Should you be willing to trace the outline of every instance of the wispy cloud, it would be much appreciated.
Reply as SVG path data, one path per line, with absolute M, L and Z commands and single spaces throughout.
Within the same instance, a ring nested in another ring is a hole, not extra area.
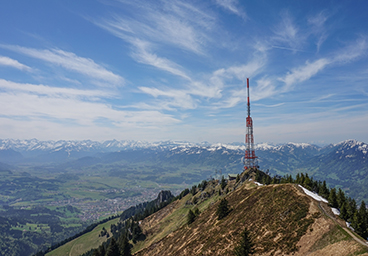
M 198 7 L 190 4 L 179 1 L 161 1 L 153 5 L 146 3 L 141 5 L 138 0 L 137 4 L 128 3 L 129 8 L 133 8 L 131 13 L 132 17 L 125 15 L 115 15 L 111 18 L 106 19 L 102 21 L 92 21 L 97 25 L 105 29 L 116 36 L 130 43 L 136 39 L 152 43 L 156 42 L 161 44 L 186 50 L 198 54 L 204 54 L 205 49 L 204 47 L 210 39 L 206 32 L 212 30 L 214 26 L 214 18 L 209 14 Z
M 60 66 L 68 70 L 76 72 L 84 75 L 90 78 L 98 80 L 104 84 L 111 85 L 121 85 L 124 83 L 124 79 L 121 76 L 117 75 L 96 63 L 91 59 L 78 56 L 71 52 L 67 52 L 59 49 L 43 50 L 23 47 L 19 46 L 11 45 L 0 45 L 0 47 L 10 50 L 38 59 Z
M 359 38 L 354 42 L 349 43 L 346 47 L 336 52 L 334 57 L 333 60 L 334 62 L 347 63 L 365 55 L 366 55 L 368 47 L 367 41 L 366 37 L 362 36 Z
M 140 91 L 142 92 L 150 95 L 156 98 L 160 97 L 163 98 L 160 103 L 163 107 L 167 109 L 168 108 L 173 107 L 185 109 L 192 109 L 196 108 L 196 104 L 195 100 L 191 97 L 190 92 L 186 90 L 174 89 L 161 90 L 156 88 L 143 87 L 139 87 Z
M 325 24 L 328 19 L 329 19 L 329 15 L 327 15 L 325 11 L 321 11 L 315 15 L 308 18 L 308 24 L 312 26 L 312 31 L 310 32 L 318 37 L 316 44 L 317 46 L 317 52 L 319 52 L 320 48 L 327 38 L 328 36 L 328 34 L 325 28 Z
M 275 44 L 282 44 L 280 45 L 275 45 L 281 47 L 285 47 L 292 49 L 295 51 L 300 50 L 301 47 L 304 42 L 306 36 L 301 33 L 300 34 L 300 29 L 294 24 L 293 20 L 290 15 L 287 11 L 283 11 L 281 14 L 281 22 L 273 29 L 274 35 L 271 39 Z
M 134 40 L 136 41 L 132 44 L 134 45 L 136 49 L 131 55 L 136 61 L 142 63 L 153 66 L 157 68 L 168 72 L 181 77 L 188 80 L 192 79 L 184 72 L 182 67 L 179 65 L 165 58 L 159 57 L 155 54 L 149 52 L 149 43 L 139 40 Z
M 54 87 L 43 85 L 26 84 L 9 81 L 0 78 L 0 88 L 13 92 L 21 92 L 34 94 L 51 96 L 56 97 L 81 97 L 94 98 L 98 97 L 99 98 L 104 97 L 113 98 L 114 96 L 113 94 L 106 91 L 96 90 L 82 90 L 70 88 Z
M 156 88 L 142 87 L 139 88 L 141 91 L 156 98 L 163 97 L 164 98 L 162 105 L 165 106 L 169 105 L 173 107 L 179 107 L 185 109 L 193 109 L 197 107 L 203 99 L 211 100 L 207 103 L 212 103 L 212 108 L 216 109 L 233 107 L 244 100 L 245 91 L 237 89 L 235 90 L 231 90 L 232 87 L 238 87 L 244 84 L 244 82 L 247 77 L 254 76 L 262 68 L 265 63 L 264 57 L 259 58 L 255 58 L 248 63 L 243 65 L 232 66 L 214 71 L 207 80 L 193 81 L 187 84 L 186 88 L 180 89 L 163 89 L 161 90 Z M 227 95 L 230 88 L 230 95 L 222 99 L 224 96 L 222 92 L 226 89 L 226 93 Z M 169 98 L 173 99 L 168 101 Z
M 328 66 L 339 64 L 345 64 L 355 60 L 367 53 L 368 47 L 367 40 L 363 37 L 359 37 L 355 42 L 349 43 L 346 47 L 342 48 L 337 51 L 331 56 L 327 58 L 321 58 L 313 62 L 306 61 L 305 65 L 292 69 L 290 72 L 288 72 L 284 77 L 277 79 L 285 83 L 285 85 L 282 90 L 283 92 L 287 92 L 291 90 L 296 83 L 300 83 L 308 80 L 324 69 Z
M 246 13 L 238 7 L 239 3 L 237 0 L 216 0 L 216 3 L 220 6 L 224 8 L 224 9 L 233 13 L 245 19 L 247 18 Z
M 26 71 L 31 72 L 32 70 L 33 69 L 29 67 L 21 63 L 20 63 L 16 60 L 12 59 L 8 57 L 2 56 L 0 56 L 0 65 L 5 66 L 12 67 L 17 69 Z
M 323 58 L 315 61 L 311 63 L 307 61 L 305 65 L 301 67 L 297 68 L 294 69 L 282 78 L 278 79 L 285 83 L 285 87 L 283 88 L 283 92 L 286 92 L 290 90 L 295 83 L 299 83 L 307 80 L 325 68 L 331 62 L 327 59 Z
M 328 14 L 327 16 L 324 11 L 322 11 L 313 16 L 311 16 L 307 19 L 308 23 L 313 25 L 314 26 L 319 29 L 323 28 L 324 25 L 328 18 Z
M 223 90 L 224 97 L 220 94 L 223 99 L 218 102 L 214 103 L 214 109 L 231 108 L 237 105 L 242 102 L 246 99 L 246 90 L 244 85 L 246 78 L 253 77 L 260 73 L 262 69 L 266 64 L 266 57 L 264 53 L 260 56 L 256 56 L 246 64 L 241 65 L 237 65 L 231 66 L 227 68 L 223 68 L 215 71 L 210 79 L 211 83 L 221 92 Z M 262 79 L 257 81 L 258 86 L 254 89 L 252 89 L 252 94 L 254 99 L 257 100 L 269 96 L 265 86 L 261 88 L 264 81 Z

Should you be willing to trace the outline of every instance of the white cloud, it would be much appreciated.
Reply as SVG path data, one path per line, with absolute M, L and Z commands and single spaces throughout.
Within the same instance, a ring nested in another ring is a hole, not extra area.
M 239 8 L 238 7 L 239 2 L 236 0 L 216 0 L 216 3 L 220 6 L 229 11 L 243 18 L 244 19 L 246 19 L 246 15 L 244 11 Z
M 344 48 L 337 51 L 335 53 L 331 58 L 321 58 L 313 62 L 306 61 L 305 65 L 293 69 L 282 78 L 277 79 L 285 83 L 284 89 L 283 87 L 282 92 L 286 92 L 291 90 L 293 85 L 307 80 L 309 79 L 321 71 L 327 66 L 335 64 L 346 63 L 356 60 L 367 52 L 368 46 L 366 39 L 361 37 L 354 42 L 350 44 Z
M 2 117 L 10 119 L 24 119 L 23 126 L 26 127 L 29 120 L 43 120 L 44 123 L 55 122 L 62 124 L 66 127 L 71 124 L 76 127 L 85 127 L 89 126 L 93 127 L 97 126 L 96 122 L 102 118 L 109 121 L 116 127 L 145 127 L 167 125 L 178 123 L 180 121 L 170 115 L 164 114 L 157 111 L 148 110 L 144 111 L 121 111 L 113 109 L 110 105 L 99 102 L 94 102 L 86 101 L 76 98 L 64 98 L 51 96 L 47 97 L 41 95 L 31 94 L 21 92 L 19 93 L 0 93 L 0 101 L 7 107 L 2 110 Z
M 175 47 L 189 51 L 200 55 L 204 54 L 205 49 L 204 47 L 210 39 L 207 32 L 213 30 L 215 19 L 207 12 L 193 5 L 179 1 L 157 2 L 155 5 L 134 3 L 127 3 L 134 7 L 130 13 L 134 18 L 121 15 L 114 15 L 113 17 L 101 22 L 93 22 L 97 25 L 108 31 L 114 35 L 130 43 L 140 40 L 152 43 L 154 42 Z
M 111 98 L 115 96 L 109 92 L 98 90 L 82 90 L 70 88 L 56 87 L 52 87 L 44 85 L 25 84 L 21 83 L 17 83 L 10 81 L 5 80 L 0 78 L 0 88 L 10 91 L 15 92 L 24 92 L 33 94 L 53 96 L 64 97 L 88 97 L 92 98 L 99 97 L 97 98 L 103 97 L 107 97 Z
M 263 66 L 265 62 L 263 57 L 261 58 L 256 58 L 244 65 L 232 66 L 225 69 L 221 69 L 214 71 L 208 80 L 196 81 L 191 81 L 184 89 L 161 89 L 146 87 L 138 87 L 142 92 L 150 95 L 156 98 L 160 98 L 163 109 L 171 109 L 171 107 L 176 107 L 184 109 L 195 109 L 199 105 L 203 98 L 206 99 L 221 99 L 223 96 L 222 90 L 226 87 L 232 88 L 233 84 L 240 85 L 244 84 L 246 78 L 255 75 Z M 238 96 L 244 94 L 242 90 L 232 90 L 231 95 L 220 102 L 214 103 L 213 109 L 224 108 L 228 108 L 233 107 L 243 100 Z M 140 104 L 135 106 L 147 107 L 147 105 Z M 155 102 L 155 106 L 159 103 Z
M 1 117 L 3 121 L 0 131 L 3 134 L 9 134 L 12 132 L 2 130 L 5 126 L 10 129 L 17 130 L 21 129 L 12 126 L 15 121 L 23 127 L 27 128 L 33 123 L 42 124 L 42 126 L 34 127 L 33 133 L 37 133 L 37 129 L 43 131 L 45 127 L 52 127 L 56 125 L 60 134 L 65 134 L 63 129 L 67 129 L 72 126 L 75 130 L 98 130 L 100 125 L 99 120 L 105 120 L 105 124 L 111 124 L 111 129 L 126 129 L 134 127 L 144 130 L 156 127 L 174 125 L 181 121 L 172 116 L 153 109 L 132 111 L 119 110 L 104 101 L 115 96 L 111 93 L 99 90 L 83 90 L 68 88 L 60 88 L 43 85 L 23 84 L 13 82 L 0 79 L 0 102 L 6 107 L 2 108 Z
M 98 81 L 113 85 L 122 85 L 124 81 L 123 78 L 106 69 L 100 65 L 95 63 L 92 59 L 80 57 L 73 53 L 57 49 L 46 50 L 42 50 L 18 46 L 8 45 L 1 45 L 0 47 L 14 51 L 23 54 L 60 66 L 64 68 L 84 75 L 90 78 L 100 80 Z
M 291 50 L 295 51 L 300 50 L 301 47 L 305 39 L 305 35 L 299 32 L 299 28 L 293 23 L 293 21 L 288 12 L 287 13 L 286 11 L 281 13 L 282 20 L 281 21 L 274 29 L 273 31 L 275 35 L 271 38 L 272 41 L 276 43 L 280 43 L 282 47 L 283 46 L 288 46 Z
M 329 59 L 321 58 L 311 63 L 307 61 L 305 65 L 301 67 L 297 68 L 294 69 L 285 76 L 283 78 L 279 78 L 279 80 L 284 82 L 285 83 L 285 87 L 283 88 L 283 92 L 286 92 L 290 90 L 295 83 L 299 83 L 307 80 L 322 70 L 329 64 L 331 63 Z
M 318 28 L 322 28 L 327 20 L 328 18 L 328 16 L 322 11 L 315 15 L 308 18 L 308 23 Z
M 242 102 L 246 99 L 246 89 L 245 85 L 246 81 L 246 78 L 250 78 L 254 77 L 259 73 L 266 63 L 266 58 L 264 54 L 261 56 L 256 57 L 250 61 L 246 64 L 233 66 L 226 68 L 221 69 L 214 71 L 210 80 L 211 84 L 215 86 L 212 87 L 217 89 L 219 98 L 223 97 L 221 93 L 223 89 L 225 91 L 222 93 L 226 95 L 224 100 L 219 102 L 215 103 L 215 109 L 224 108 L 230 108 L 235 106 Z M 265 97 L 269 96 L 265 85 L 264 87 L 260 86 L 261 80 L 258 80 L 256 89 L 252 87 L 252 94 L 255 100 L 258 100 Z M 236 89 L 231 89 L 235 85 Z
M 153 66 L 157 68 L 168 72 L 181 77 L 188 80 L 191 80 L 189 76 L 184 72 L 182 67 L 179 65 L 167 59 L 159 57 L 156 54 L 150 53 L 148 49 L 149 47 L 148 43 L 140 40 L 135 40 L 134 45 L 136 47 L 136 51 L 131 54 L 134 59 L 138 62 Z
M 268 77 L 264 77 L 256 81 L 257 86 L 256 87 L 252 87 L 251 93 L 251 97 L 253 101 L 259 101 L 259 100 L 271 97 L 279 92 L 276 91 L 276 87 L 272 79 L 266 78 Z
M 336 53 L 333 59 L 334 62 L 342 62 L 344 63 L 352 61 L 366 54 L 368 47 L 367 41 L 365 37 L 359 37 L 355 42 L 351 43 L 344 48 L 336 52 Z
M 33 69 L 25 65 L 20 63 L 16 60 L 12 59 L 8 57 L 2 56 L 0 56 L 0 65 L 5 66 L 13 67 L 14 68 L 21 70 L 28 71 L 29 73 Z
M 320 48 L 327 38 L 327 32 L 325 28 L 325 24 L 329 17 L 326 13 L 325 11 L 322 11 L 317 14 L 308 18 L 308 24 L 312 26 L 312 28 L 311 33 L 317 36 L 318 38 L 316 43 L 317 47 L 317 52 L 319 52 Z
M 161 90 L 156 88 L 143 87 L 139 87 L 139 88 L 142 92 L 150 95 L 156 98 L 161 98 L 159 105 L 166 109 L 173 109 L 170 107 L 174 107 L 184 109 L 194 109 L 198 106 L 197 105 L 195 101 L 190 94 L 190 92 L 186 90 L 174 89 Z

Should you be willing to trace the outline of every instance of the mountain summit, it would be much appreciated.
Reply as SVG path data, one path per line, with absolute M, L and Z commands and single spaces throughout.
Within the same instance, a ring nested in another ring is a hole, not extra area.
M 284 184 L 263 186 L 257 185 L 248 177 L 255 177 L 248 174 L 243 175 L 239 182 L 234 180 L 229 182 L 223 190 L 215 182 L 209 183 L 203 191 L 188 195 L 142 221 L 142 228 L 147 237 L 146 241 L 138 245 L 139 250 L 134 255 L 227 255 L 233 255 L 234 249 L 241 240 L 241 234 L 246 228 L 254 246 L 254 255 L 263 255 L 368 255 L 367 245 L 362 241 L 357 242 L 346 227 L 345 223 L 333 214 L 332 210 L 325 202 L 316 200 L 312 197 L 306 195 L 302 187 L 292 184 Z M 220 220 L 217 217 L 216 213 L 221 200 L 226 198 L 230 211 L 227 216 Z M 196 208 L 200 209 L 200 213 L 190 225 L 183 224 L 184 213 Z M 229 191 L 217 197 L 218 191 L 225 191 Z M 247 181 L 241 184 L 241 179 L 247 177 Z

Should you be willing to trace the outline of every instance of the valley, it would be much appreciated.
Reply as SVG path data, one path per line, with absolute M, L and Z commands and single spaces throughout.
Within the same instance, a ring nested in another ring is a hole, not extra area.
M 168 142 L 148 143 L 129 141 L 113 141 L 101 143 L 89 141 L 38 141 L 0 140 L 0 217 L 4 218 L 3 248 L 23 240 L 26 251 L 42 250 L 70 236 L 79 232 L 92 223 L 111 216 L 115 216 L 131 206 L 155 199 L 160 190 L 169 190 L 176 195 L 185 189 L 203 180 L 220 179 L 221 175 L 238 174 L 243 170 L 242 158 L 244 154 L 244 145 L 206 144 L 196 144 L 184 142 Z M 351 140 L 320 148 L 314 145 L 290 143 L 281 145 L 256 144 L 256 151 L 261 169 L 268 170 L 271 175 L 295 175 L 301 172 L 307 173 L 316 179 L 325 180 L 330 187 L 342 188 L 347 194 L 359 202 L 368 199 L 368 186 L 367 144 Z M 24 236 L 39 238 L 25 241 Z

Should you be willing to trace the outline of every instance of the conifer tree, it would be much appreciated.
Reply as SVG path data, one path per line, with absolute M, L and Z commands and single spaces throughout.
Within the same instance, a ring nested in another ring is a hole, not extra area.
M 262 179 L 261 172 L 258 170 L 256 170 L 255 180 L 258 182 L 259 182 L 263 181 L 260 179 Z
M 226 181 L 224 177 L 225 176 L 222 176 L 221 183 L 221 189 L 223 190 L 226 186 Z
M 114 237 L 112 237 L 109 245 L 106 251 L 106 256 L 120 256 L 120 251 L 118 246 Z
M 251 240 L 249 236 L 249 231 L 245 228 L 241 235 L 241 239 L 237 246 L 235 247 L 234 252 L 235 256 L 246 256 L 251 255 L 253 251 L 254 245 Z
M 118 245 L 119 243 L 120 251 L 120 255 L 123 256 L 131 256 L 131 247 L 127 238 L 125 235 L 121 235 L 119 238 Z
M 106 254 L 106 250 L 104 246 L 105 245 L 100 245 L 98 249 L 95 250 L 98 251 L 98 254 L 96 255 L 101 256 L 105 256 Z
M 189 225 L 194 222 L 196 216 L 192 210 L 190 209 L 187 216 L 187 224 Z
M 338 208 L 338 204 L 337 200 L 336 189 L 334 188 L 333 187 L 330 191 L 329 198 L 328 196 L 328 201 L 331 207 Z
M 227 216 L 229 212 L 228 202 L 225 198 L 221 200 L 217 210 L 216 213 L 218 217 L 218 220 L 220 220 Z
M 322 197 L 327 198 L 328 198 L 329 194 L 329 191 L 326 184 L 326 181 L 323 181 L 322 185 L 319 190 L 319 193 Z
M 300 175 L 301 174 L 297 173 L 295 183 L 300 184 Z
M 356 211 L 357 211 L 357 205 L 355 200 L 349 197 L 348 200 L 348 210 L 347 208 L 348 212 L 349 220 L 352 221 Z
M 366 205 L 364 201 L 363 200 L 359 209 L 358 214 L 360 217 L 361 224 L 360 225 L 360 234 L 363 238 L 367 238 L 368 236 L 367 223 L 368 219 Z
M 106 255 L 101 255 L 98 249 L 95 249 L 92 254 L 92 256 L 104 256 Z M 37 256 L 37 255 L 36 254 L 36 256 Z
M 312 181 L 309 177 L 307 173 L 306 172 L 304 180 L 302 185 L 306 188 L 310 190 L 311 188 L 312 190 Z
M 340 188 L 339 187 L 337 194 L 337 198 L 338 206 L 341 210 L 342 205 L 345 203 L 346 199 L 345 195 L 342 189 Z
M 196 188 L 197 190 L 197 186 L 195 185 L 193 185 L 190 191 L 191 194 L 194 195 L 197 193 Z
M 198 216 L 200 213 L 199 209 L 197 208 L 195 208 L 194 212 L 195 216 Z
M 300 180 L 299 184 L 303 185 L 304 184 L 305 178 L 304 173 L 301 173 L 300 176 Z
M 340 217 L 345 220 L 347 221 L 349 217 L 348 214 L 347 207 L 348 207 L 346 202 L 344 202 L 340 208 Z

